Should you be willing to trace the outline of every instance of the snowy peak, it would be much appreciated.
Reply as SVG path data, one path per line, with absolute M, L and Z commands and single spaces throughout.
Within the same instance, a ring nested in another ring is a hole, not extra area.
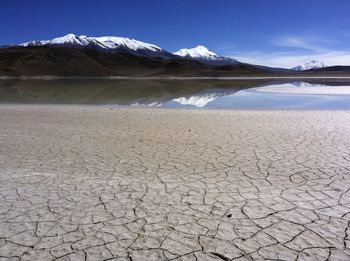
M 62 46 L 82 48 L 87 47 L 93 48 L 104 49 L 109 51 L 122 52 L 130 53 L 138 55 L 156 57 L 167 57 L 172 55 L 156 45 L 135 40 L 130 38 L 110 36 L 96 37 L 91 37 L 84 35 L 67 34 L 67 35 L 49 40 L 36 41 L 32 41 L 20 44 L 18 45 L 23 47 L 34 46 Z
M 129 38 L 119 37 L 109 36 L 105 36 L 103 37 L 92 37 L 92 40 L 93 39 L 100 43 L 104 45 L 105 48 L 114 49 L 118 48 L 123 47 L 131 49 L 135 51 L 142 49 L 144 49 L 157 52 L 158 51 L 164 51 L 159 47 L 153 44 L 151 44 L 139 41 Z
M 79 36 L 72 34 L 67 34 L 67 35 L 49 40 L 37 40 L 19 44 L 19 46 L 27 47 L 28 46 L 36 46 L 55 45 L 77 45 L 84 46 L 89 45 L 91 40 L 93 43 L 93 40 L 88 37 L 83 35 Z
M 220 57 L 215 53 L 209 50 L 209 49 L 202 45 L 198 45 L 197 47 L 189 49 L 182 49 L 174 53 L 174 54 L 182 57 L 195 58 L 205 59 L 210 60 L 214 60 Z
M 316 69 L 323 68 L 331 66 L 330 65 L 324 62 L 313 60 L 310 61 L 305 63 L 305 64 L 297 66 L 291 69 L 301 71 L 305 70 Z
M 198 46 L 193 48 L 187 49 L 180 49 L 179 51 L 172 53 L 175 55 L 180 56 L 184 58 L 192 59 L 211 64 L 223 65 L 226 64 L 236 64 L 239 62 L 235 60 L 230 58 L 229 58 L 217 55 L 217 54 L 210 50 L 206 47 L 202 45 L 198 45 Z

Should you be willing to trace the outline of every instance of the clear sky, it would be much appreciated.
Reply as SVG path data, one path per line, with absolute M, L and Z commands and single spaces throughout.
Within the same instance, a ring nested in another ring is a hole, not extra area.
M 350 0 L 214 0 L 100 0 L 96 1 L 88 0 L 61 0 L 57 1 L 43 0 L 1 0 L 0 7 L 0 45 L 19 43 L 36 39 L 49 39 L 71 33 L 95 36 L 111 35 L 129 37 L 139 40 L 156 44 L 169 51 L 176 51 L 181 48 L 189 48 L 201 44 L 221 55 L 233 57 L 245 62 L 251 62 L 265 65 L 290 67 L 314 59 L 325 61 L 332 65 L 339 64 L 350 64 Z

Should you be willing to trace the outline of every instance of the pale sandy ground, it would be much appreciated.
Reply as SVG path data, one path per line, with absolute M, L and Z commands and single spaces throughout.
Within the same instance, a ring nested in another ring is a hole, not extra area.
M 204 111 L 152 109 L 116 109 L 89 107 L 31 106 L 0 106 L 0 252 L 1 260 L 16 260 L 20 257 L 24 260 L 144 260 L 264 260 L 350 260 L 350 112 L 332 111 Z
M 258 92 L 275 93 L 296 94 L 304 94 L 325 95 L 350 95 L 350 86 L 325 86 L 311 87 L 313 86 L 305 87 L 297 87 L 293 86 L 289 87 L 281 86 L 266 86 L 268 87 L 264 87 L 258 88 L 255 90 Z

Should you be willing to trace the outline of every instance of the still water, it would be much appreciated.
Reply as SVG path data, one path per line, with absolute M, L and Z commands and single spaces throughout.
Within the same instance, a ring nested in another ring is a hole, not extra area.
M 278 80 L 265 79 L 254 80 L 131 80 L 88 79 L 62 79 L 58 80 L 0 80 L 0 104 L 79 104 L 121 106 L 137 106 L 185 108 L 240 109 L 319 109 L 350 109 L 350 80 L 338 79 Z

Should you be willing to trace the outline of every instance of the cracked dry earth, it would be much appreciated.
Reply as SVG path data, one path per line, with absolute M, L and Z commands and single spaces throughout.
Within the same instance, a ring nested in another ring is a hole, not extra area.
M 1 260 L 262 260 L 350 260 L 350 112 L 330 111 L 205 111 L 154 109 L 117 109 L 71 106 L 11 106 L 0 106 L 0 252 Z

